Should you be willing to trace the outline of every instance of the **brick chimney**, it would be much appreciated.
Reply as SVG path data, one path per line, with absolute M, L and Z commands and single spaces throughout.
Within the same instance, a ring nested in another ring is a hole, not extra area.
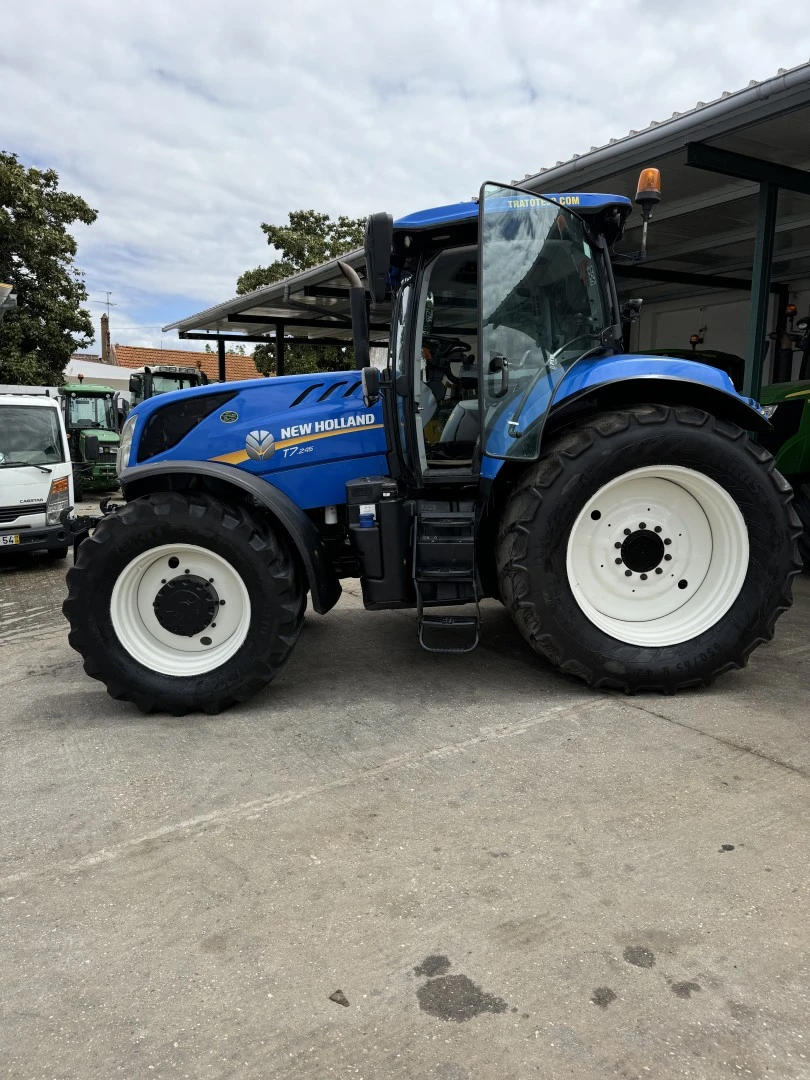
M 110 348 L 109 316 L 105 313 L 101 315 L 101 362 L 105 364 L 111 363 Z

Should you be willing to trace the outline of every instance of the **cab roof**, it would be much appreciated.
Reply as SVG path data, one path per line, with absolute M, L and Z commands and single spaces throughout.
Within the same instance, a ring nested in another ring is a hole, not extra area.
M 59 390 L 64 391 L 95 394 L 111 394 L 115 392 L 112 387 L 106 385 L 98 384 L 73 382 L 65 384 Z
M 396 230 L 411 231 L 475 220 L 479 211 L 479 204 L 476 199 L 464 202 L 426 209 L 408 215 L 395 221 L 394 226 Z M 558 203 L 584 215 L 601 211 L 607 208 L 616 208 L 626 217 L 632 210 L 632 202 L 627 197 L 608 194 L 590 193 L 543 193 L 542 198 Z M 515 199 L 537 200 L 540 196 L 527 192 L 515 192 Z

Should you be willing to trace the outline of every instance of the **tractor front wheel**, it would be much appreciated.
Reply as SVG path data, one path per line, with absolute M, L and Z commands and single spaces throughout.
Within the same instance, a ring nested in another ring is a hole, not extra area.
M 507 505 L 497 545 L 501 596 L 529 645 L 564 670 L 597 687 L 666 692 L 709 683 L 722 672 L 743 666 L 756 645 L 771 638 L 778 615 L 790 606 L 792 578 L 800 568 L 796 544 L 801 527 L 791 504 L 791 488 L 775 469 L 772 457 L 737 428 L 696 409 L 649 405 L 597 416 L 559 435 L 544 457 L 527 471 Z
M 102 519 L 92 535 L 80 545 L 76 564 L 68 573 L 69 592 L 63 610 L 71 625 L 70 644 L 83 655 L 86 674 L 104 682 L 111 697 L 132 701 L 144 712 L 159 710 L 178 715 L 200 710 L 215 714 L 234 702 L 246 700 L 274 678 L 292 651 L 302 624 L 305 594 L 288 552 L 267 527 L 243 509 L 205 496 L 159 493 L 134 501 Z

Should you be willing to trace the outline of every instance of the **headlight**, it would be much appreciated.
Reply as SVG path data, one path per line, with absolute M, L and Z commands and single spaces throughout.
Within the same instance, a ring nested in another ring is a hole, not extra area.
M 778 402 L 777 404 L 765 405 L 760 406 L 761 412 L 764 417 L 770 420 L 774 415 L 778 407 Z
M 46 525 L 59 524 L 59 514 L 70 506 L 68 477 L 63 477 L 52 481 L 46 505 Z
M 120 441 L 117 453 L 116 466 L 116 472 L 120 475 L 121 471 L 127 467 L 133 438 L 134 431 L 137 421 L 137 415 L 132 415 L 126 421 L 121 432 Z

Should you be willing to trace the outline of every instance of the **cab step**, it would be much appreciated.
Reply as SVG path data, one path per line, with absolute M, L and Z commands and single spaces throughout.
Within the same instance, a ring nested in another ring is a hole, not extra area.
M 475 564 L 475 544 L 476 516 L 474 503 L 433 503 L 417 505 L 414 525 L 413 548 L 413 578 L 417 601 L 419 643 L 428 651 L 439 653 L 466 653 L 476 648 L 480 639 L 479 589 Z M 474 606 L 474 614 L 452 614 L 428 613 L 426 609 Z
M 419 618 L 419 644 L 427 651 L 438 653 L 465 653 L 473 651 L 478 645 L 480 640 L 480 615 L 443 615 L 422 613 Z M 435 634 L 441 641 L 448 632 L 461 632 L 466 635 L 466 640 L 460 635 L 459 639 L 461 643 L 456 645 L 442 644 L 429 639 Z M 426 641 L 426 630 L 429 634 Z

